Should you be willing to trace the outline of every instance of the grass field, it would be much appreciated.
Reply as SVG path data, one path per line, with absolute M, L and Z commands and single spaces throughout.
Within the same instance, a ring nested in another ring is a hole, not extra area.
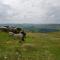
M 22 44 L 20 44 L 18 39 L 14 40 L 13 38 L 8 36 L 8 33 L 2 32 L 0 32 L 0 60 L 60 60 L 60 32 L 56 32 L 44 33 L 27 33 L 26 41 Z

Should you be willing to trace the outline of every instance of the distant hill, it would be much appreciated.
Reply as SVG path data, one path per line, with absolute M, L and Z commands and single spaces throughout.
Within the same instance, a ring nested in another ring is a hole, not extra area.
M 49 32 L 60 31 L 60 24 L 0 24 L 0 26 L 13 26 L 17 27 L 22 28 L 27 31 L 36 32 Z

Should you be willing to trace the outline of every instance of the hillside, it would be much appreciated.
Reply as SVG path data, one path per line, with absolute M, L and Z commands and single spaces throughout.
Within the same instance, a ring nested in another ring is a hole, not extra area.
M 0 32 L 0 60 L 60 60 L 60 32 L 56 32 L 46 33 L 30 33 L 32 32 L 27 33 L 26 41 L 21 45 L 22 44 L 20 44 L 18 39 L 14 40 L 14 39 L 8 36 L 8 33 L 2 32 Z

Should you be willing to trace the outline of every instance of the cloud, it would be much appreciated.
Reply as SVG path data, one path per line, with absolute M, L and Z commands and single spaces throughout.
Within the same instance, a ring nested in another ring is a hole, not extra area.
M 41 23 L 39 24 L 44 23 L 42 24 L 49 23 L 59 23 L 60 21 L 60 16 L 59 18 L 60 14 L 60 2 L 59 4 L 60 0 L 0 0 L 0 23 Z

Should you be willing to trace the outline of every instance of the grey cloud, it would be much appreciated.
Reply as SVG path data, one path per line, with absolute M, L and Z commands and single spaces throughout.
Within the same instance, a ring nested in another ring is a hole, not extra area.
M 2 0 L 2 2 L 0 2 L 0 22 L 4 22 L 4 23 L 60 23 L 60 3 L 59 2 L 60 2 L 60 0 L 10 0 L 8 1 L 8 0 Z M 9 3 L 9 4 L 3 3 L 4 1 L 7 1 L 7 3 Z M 13 1 L 14 3 L 11 3 Z M 4 18 L 1 18 L 1 17 L 4 17 Z M 1 1 L 1 0 L 0 0 Z M 10 1 L 10 2 L 9 1 Z
M 13 23 L 14 22 L 14 18 L 12 17 L 16 16 L 16 14 L 15 10 L 14 10 L 8 5 L 4 4 L 0 2 L 0 24 L 3 23 Z

